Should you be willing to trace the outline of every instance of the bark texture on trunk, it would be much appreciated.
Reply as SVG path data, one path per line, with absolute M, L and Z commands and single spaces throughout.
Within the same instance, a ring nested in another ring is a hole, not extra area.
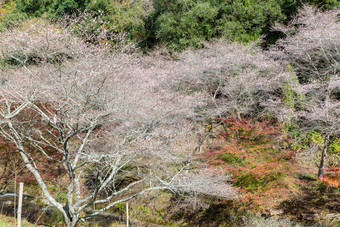
M 320 162 L 319 166 L 318 177 L 322 177 L 324 174 L 324 167 L 326 162 L 326 158 L 330 144 L 331 144 L 331 140 L 329 135 L 327 135 L 326 137 L 325 135 L 324 141 L 324 145 L 322 151 Z

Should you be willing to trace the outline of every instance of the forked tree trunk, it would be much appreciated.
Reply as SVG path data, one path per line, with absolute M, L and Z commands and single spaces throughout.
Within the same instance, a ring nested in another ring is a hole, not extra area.
M 67 227 L 76 227 L 79 221 L 79 214 L 75 213 L 72 214 L 69 210 L 68 203 L 64 206 L 64 222 L 66 226 Z
M 79 219 L 75 218 L 74 220 L 68 219 L 70 218 L 65 218 L 64 220 L 66 227 L 76 227 L 78 222 L 79 222 Z
M 322 151 L 319 167 L 318 173 L 318 177 L 322 177 L 324 174 L 324 168 L 326 160 L 327 152 L 328 154 L 329 147 L 331 143 L 331 140 L 329 135 L 326 135 L 324 139 L 324 145 Z

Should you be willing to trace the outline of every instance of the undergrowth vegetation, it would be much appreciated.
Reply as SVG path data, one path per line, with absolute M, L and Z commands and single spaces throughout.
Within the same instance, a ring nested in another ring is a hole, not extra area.
M 210 148 L 203 157 L 210 166 L 218 167 L 222 173 L 231 173 L 233 185 L 240 188 L 242 193 L 241 200 L 258 211 L 271 208 L 280 203 L 280 201 L 287 199 L 289 195 L 295 191 L 297 186 L 293 175 L 297 170 L 297 165 L 295 159 L 295 151 L 289 138 L 285 136 L 282 127 L 273 122 L 241 119 L 232 116 L 225 118 L 220 118 L 216 120 L 216 124 L 219 124 L 216 140 L 221 140 L 222 146 Z

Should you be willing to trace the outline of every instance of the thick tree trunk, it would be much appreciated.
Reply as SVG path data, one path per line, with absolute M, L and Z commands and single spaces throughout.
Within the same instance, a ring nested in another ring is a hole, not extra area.
M 65 222 L 66 227 L 76 227 L 78 222 L 80 221 L 78 220 L 80 219 L 76 218 L 72 220 L 68 218 L 65 218 L 64 222 Z
M 318 177 L 322 177 L 324 174 L 324 168 L 326 160 L 326 156 L 330 145 L 331 143 L 330 136 L 328 135 L 326 135 L 324 139 L 324 145 L 322 151 L 320 162 L 319 166 Z
M 79 215 L 78 213 L 74 213 L 70 212 L 69 204 L 68 203 L 64 206 L 64 210 L 66 215 L 64 215 L 64 221 L 66 226 L 69 227 L 73 227 L 77 226 L 77 224 L 79 221 Z

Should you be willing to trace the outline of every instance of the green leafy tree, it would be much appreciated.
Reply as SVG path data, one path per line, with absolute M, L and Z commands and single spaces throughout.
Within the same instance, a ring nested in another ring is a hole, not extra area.
M 338 0 L 305 0 L 305 2 L 311 4 L 316 5 L 321 8 L 324 9 L 331 9 L 336 7 L 340 7 L 340 1 Z
M 40 16 L 46 12 L 48 11 L 50 6 L 53 2 L 52 0 L 15 0 L 16 6 L 16 11 L 20 12 L 29 16 Z
M 88 0 L 53 0 L 53 2 L 52 6 L 50 10 L 50 14 L 58 15 L 71 14 L 77 11 L 83 11 L 88 3 Z
M 38 17 L 44 15 L 50 17 L 54 17 L 59 15 L 70 14 L 79 11 L 84 11 L 88 5 L 94 5 L 91 0 L 15 0 L 16 6 L 16 11 L 27 15 L 28 16 Z M 97 1 L 100 3 L 101 1 Z M 99 5 L 101 4 L 96 4 Z
M 281 1 L 277 0 L 264 1 L 260 0 L 234 0 L 236 1 L 208 0 L 191 1 L 185 0 L 154 0 L 154 5 L 155 11 L 151 16 L 150 27 L 153 31 L 154 39 L 162 43 L 167 43 L 171 47 L 175 49 L 182 49 L 189 46 L 200 47 L 203 40 L 209 40 L 214 37 L 223 37 L 233 41 L 247 42 L 257 39 L 262 34 L 269 31 L 270 26 L 275 22 L 287 19 L 283 11 L 287 12 L 296 4 L 290 0 Z
M 198 1 L 196 2 L 188 0 L 171 1 L 163 0 L 156 0 L 155 3 L 156 13 L 159 14 L 155 20 L 155 37 L 160 41 L 170 43 L 170 47 L 177 49 L 188 46 L 200 46 L 202 41 L 211 38 L 216 35 L 215 22 L 214 22 L 218 15 L 218 8 L 208 1 Z
M 220 10 L 221 12 L 221 18 L 218 18 L 218 31 L 224 36 L 229 39 L 236 41 L 248 42 L 252 40 L 257 39 L 263 32 L 268 31 L 273 22 L 285 19 L 285 16 L 282 12 L 280 1 L 272 0 L 268 1 L 246 0 L 231 1 L 222 1 Z

